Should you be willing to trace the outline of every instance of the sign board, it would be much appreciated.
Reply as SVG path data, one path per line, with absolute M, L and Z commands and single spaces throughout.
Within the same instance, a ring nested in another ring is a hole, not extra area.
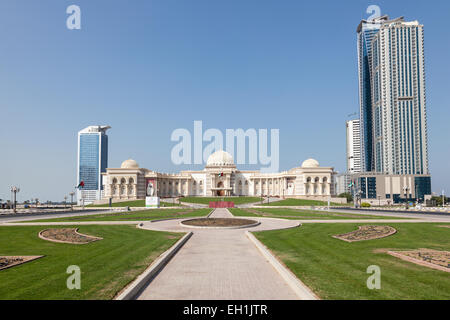
M 146 179 L 146 196 L 149 197 L 153 197 L 157 196 L 157 187 L 156 180 L 154 179 Z
M 226 201 L 213 201 L 209 202 L 209 208 L 234 208 L 234 202 Z
M 159 208 L 160 202 L 160 198 L 158 197 L 153 197 L 147 196 L 145 201 L 146 207 L 155 208 Z

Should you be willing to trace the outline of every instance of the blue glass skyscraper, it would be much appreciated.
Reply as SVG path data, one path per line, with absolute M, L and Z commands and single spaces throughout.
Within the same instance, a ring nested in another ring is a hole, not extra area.
M 106 171 L 108 164 L 108 137 L 106 132 L 111 126 L 90 126 L 78 132 L 78 154 L 77 177 L 77 185 L 83 182 L 84 186 L 79 188 L 77 192 L 77 198 L 79 205 L 84 201 L 85 204 L 91 203 L 102 198 L 102 177 L 101 173 Z
M 373 138 L 372 115 L 371 75 L 370 71 L 371 69 L 371 41 L 379 30 L 381 21 L 388 21 L 387 15 L 370 21 L 362 20 L 358 26 L 357 30 L 358 44 L 358 59 L 359 81 L 360 115 L 361 150 L 361 171 L 371 171 L 374 169 L 373 162 Z

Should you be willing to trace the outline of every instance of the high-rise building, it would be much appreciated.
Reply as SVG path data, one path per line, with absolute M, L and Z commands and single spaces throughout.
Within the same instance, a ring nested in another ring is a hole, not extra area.
M 351 193 L 351 189 L 350 185 L 352 181 L 351 175 L 347 173 L 344 173 L 340 174 L 336 174 L 335 179 L 336 187 L 335 185 L 336 195 L 339 195 L 343 193 Z
M 372 121 L 372 107 L 371 88 L 372 78 L 370 73 L 371 57 L 371 51 L 372 41 L 374 37 L 379 30 L 380 22 L 388 20 L 387 15 L 373 20 L 362 20 L 358 26 L 357 31 L 358 64 L 359 78 L 360 121 L 361 147 L 361 159 L 362 171 L 371 171 L 373 168 L 373 144 Z
M 362 20 L 357 30 L 358 36 L 360 87 L 360 117 L 363 171 L 372 171 L 389 174 L 428 174 L 428 156 L 427 127 L 423 33 L 423 26 L 416 21 L 406 22 L 403 17 L 392 20 L 386 16 L 370 21 Z
M 347 150 L 346 155 L 347 153 L 347 173 L 352 174 L 361 172 L 361 148 L 360 125 L 360 120 L 351 120 L 346 122 L 346 134 Z
M 111 126 L 90 126 L 78 132 L 78 154 L 77 177 L 77 185 L 83 182 L 84 186 L 77 189 L 77 198 L 78 204 L 84 203 L 87 204 L 102 198 L 102 177 L 101 173 L 106 171 L 108 164 L 108 137 L 106 132 Z

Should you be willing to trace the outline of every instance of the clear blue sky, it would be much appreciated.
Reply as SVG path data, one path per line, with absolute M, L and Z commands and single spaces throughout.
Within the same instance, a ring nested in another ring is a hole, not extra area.
M 0 5 L 0 198 L 9 199 L 9 186 L 15 184 L 22 188 L 20 199 L 60 200 L 74 188 L 76 181 L 77 131 L 89 125 L 98 124 L 111 125 L 109 165 L 114 168 L 130 156 L 142 166 L 159 171 L 174 172 L 187 168 L 173 165 L 170 159 L 171 147 L 170 135 L 175 128 L 192 128 L 194 120 L 202 120 L 205 128 L 280 128 L 280 169 L 284 170 L 300 165 L 305 158 L 314 157 L 322 164 L 345 171 L 345 122 L 348 114 L 358 111 L 356 28 L 361 18 L 367 18 L 366 9 L 371 4 L 380 5 L 383 14 L 419 21 L 425 25 L 425 38 L 430 161 L 433 191 L 450 193 L 450 130 L 449 126 L 450 58 L 450 1 L 369 1 L 181 0 L 136 1 L 49 0 L 45 1 L 1 0 Z M 77 31 L 66 29 L 66 7 L 72 4 L 80 5 L 82 12 L 82 29 Z

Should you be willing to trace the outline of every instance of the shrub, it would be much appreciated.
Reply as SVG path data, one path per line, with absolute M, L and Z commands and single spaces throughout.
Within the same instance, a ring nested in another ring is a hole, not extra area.
M 365 207 L 366 208 L 371 207 L 371 204 L 366 202 L 363 202 L 361 205 L 361 207 Z
M 340 198 L 346 198 L 348 203 L 352 202 L 353 200 L 352 194 L 350 193 L 342 193 L 337 196 Z

